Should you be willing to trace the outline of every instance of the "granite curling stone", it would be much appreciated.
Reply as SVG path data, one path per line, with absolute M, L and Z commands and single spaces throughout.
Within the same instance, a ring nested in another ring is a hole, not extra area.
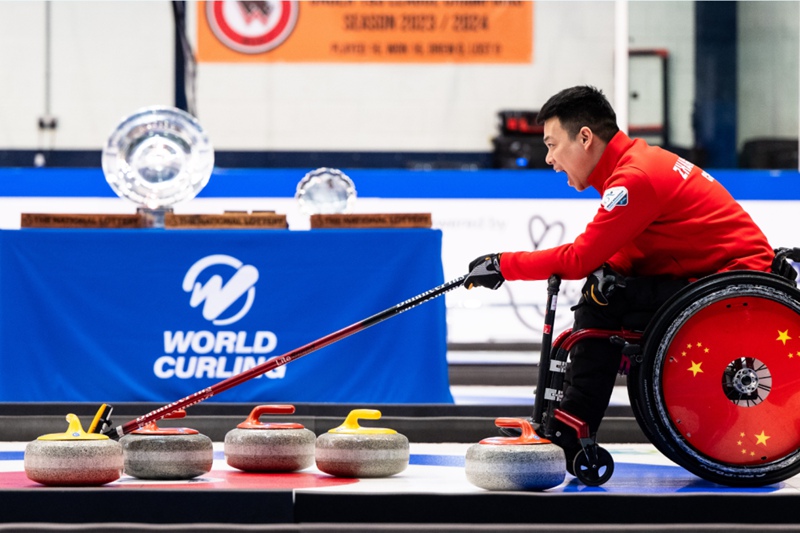
M 210 438 L 193 429 L 181 427 L 161 428 L 154 421 L 124 436 L 120 440 L 123 452 L 125 474 L 141 479 L 150 480 L 183 480 L 195 478 L 210 471 L 213 464 L 213 444 Z M 182 418 L 186 414 L 184 410 L 178 410 L 164 418 Z
M 528 421 L 523 419 L 507 418 L 498 418 L 495 422 L 498 427 L 517 427 L 522 429 L 521 437 L 494 437 L 485 439 L 471 446 L 466 452 L 466 477 L 470 483 L 484 489 L 508 491 L 519 490 L 545 490 L 560 485 L 565 479 L 565 456 L 562 449 L 548 440 L 538 437 Z
M 226 434 L 224 441 L 224 452 L 227 464 L 232 467 L 248 472 L 292 472 L 304 469 L 314 464 L 316 435 L 299 423 L 274 422 L 262 423 L 259 418 L 266 414 L 291 414 L 296 411 L 293 405 L 261 405 L 254 408 L 247 419 Z
M 407 468 L 409 460 L 409 442 L 405 436 L 387 428 L 359 427 L 358 418 L 378 420 L 381 415 L 380 411 L 368 409 L 357 409 L 350 412 L 343 424 L 317 437 L 315 455 L 317 468 L 323 472 L 339 477 L 354 478 L 370 478 L 387 477 L 401 472 Z
M 30 442 L 26 447 L 24 455 L 24 469 L 28 478 L 38 483 L 51 486 L 95 486 L 102 485 L 118 480 L 121 476 L 123 468 L 123 453 L 121 444 L 104 435 L 84 432 L 79 419 L 76 415 L 70 414 L 65 418 L 69 424 L 67 432 L 40 436 L 37 440 Z

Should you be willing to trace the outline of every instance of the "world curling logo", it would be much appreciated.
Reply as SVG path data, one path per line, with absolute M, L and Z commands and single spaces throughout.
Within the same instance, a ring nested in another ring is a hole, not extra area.
M 203 317 L 218 326 L 226 325 L 236 322 L 246 314 L 252 306 L 255 296 L 255 285 L 259 276 L 258 270 L 251 265 L 246 265 L 237 259 L 227 255 L 212 255 L 203 258 L 192 265 L 185 275 L 182 285 L 183 291 L 191 293 L 190 304 L 193 308 L 203 304 Z M 216 265 L 230 266 L 236 270 L 232 277 L 224 284 L 221 275 L 213 274 L 204 285 L 196 281 L 202 272 Z M 246 300 L 239 311 L 227 318 L 218 318 L 246 293 Z
M 209 1 L 206 5 L 206 15 L 211 31 L 220 42 L 232 50 L 247 54 L 256 54 L 269 51 L 281 45 L 293 31 L 298 17 L 299 6 L 297 1 Z
M 254 332 L 221 330 L 163 331 L 164 355 L 158 358 L 154 365 L 154 374 L 161 379 L 176 378 L 180 379 L 203 378 L 224 379 L 240 373 L 265 362 L 268 354 L 274 351 L 277 346 L 277 337 L 273 331 L 258 331 Z M 246 264 L 234 257 L 221 254 L 205 256 L 193 264 L 186 273 L 181 286 L 183 291 L 190 294 L 189 305 L 193 308 L 202 307 L 202 317 L 216 326 L 230 325 L 240 320 L 250 311 L 254 302 L 259 272 L 254 266 Z M 269 378 L 284 378 L 286 369 L 280 367 L 265 374 Z

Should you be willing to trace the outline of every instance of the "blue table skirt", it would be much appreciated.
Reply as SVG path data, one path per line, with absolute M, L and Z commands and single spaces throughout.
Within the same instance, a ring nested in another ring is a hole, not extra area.
M 420 229 L 320 230 L 106 230 L 24 229 L 0 231 L 0 401 L 84 402 L 173 401 L 370 316 L 442 283 L 441 231 Z M 246 402 L 451 403 L 446 362 L 445 299 L 438 298 L 219 394 L 209 401 Z

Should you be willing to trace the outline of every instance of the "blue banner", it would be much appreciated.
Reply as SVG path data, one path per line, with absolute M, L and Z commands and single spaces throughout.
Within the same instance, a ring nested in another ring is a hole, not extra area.
M 587 199 L 598 196 L 596 191 L 578 192 L 568 186 L 565 175 L 549 169 L 516 170 L 483 169 L 477 170 L 341 169 L 356 183 L 359 197 L 386 198 L 499 199 L 534 199 L 538 198 Z M 100 168 L 0 168 L 0 197 L 117 197 L 107 183 Z M 255 198 L 266 197 L 289 198 L 294 196 L 297 184 L 311 168 L 305 169 L 231 169 L 215 168 L 209 183 L 199 194 L 198 198 Z M 705 169 L 738 200 L 800 200 L 800 172 L 792 170 Z
M 0 402 L 171 402 L 364 319 L 443 283 L 440 230 L 315 230 L 107 230 L 27 229 L 0 231 Z M 219 394 L 209 401 L 246 402 L 451 403 L 446 358 L 445 298 L 438 298 Z

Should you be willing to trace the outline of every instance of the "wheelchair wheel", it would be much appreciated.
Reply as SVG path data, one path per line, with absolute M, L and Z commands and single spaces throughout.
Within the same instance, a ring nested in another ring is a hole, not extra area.
M 779 482 L 800 472 L 800 293 L 794 284 L 771 274 L 747 271 L 718 274 L 694 283 L 676 295 L 659 310 L 646 331 L 643 362 L 629 375 L 629 392 L 634 413 L 645 434 L 664 455 L 697 476 L 712 482 L 733 486 L 759 486 Z

